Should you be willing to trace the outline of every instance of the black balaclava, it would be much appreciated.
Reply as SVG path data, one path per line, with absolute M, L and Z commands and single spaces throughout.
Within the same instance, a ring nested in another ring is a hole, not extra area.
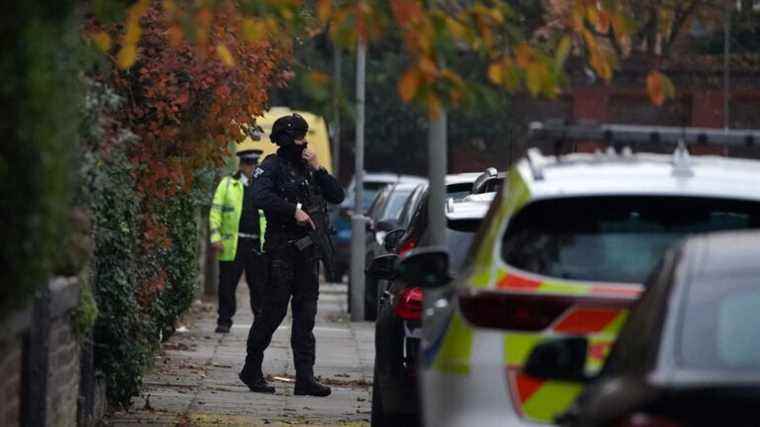
M 299 145 L 291 143 L 286 145 L 281 146 L 278 150 L 278 152 L 282 153 L 284 157 L 291 161 L 295 163 L 303 162 L 302 156 L 303 152 L 307 147 L 307 144 Z
M 280 146 L 278 153 L 280 153 L 289 160 L 297 164 L 303 163 L 302 154 L 306 148 L 306 144 L 302 145 L 295 144 L 295 139 L 302 139 L 306 134 L 308 130 L 308 124 L 302 116 L 295 113 L 290 115 L 281 117 L 276 120 L 273 125 L 270 140 Z

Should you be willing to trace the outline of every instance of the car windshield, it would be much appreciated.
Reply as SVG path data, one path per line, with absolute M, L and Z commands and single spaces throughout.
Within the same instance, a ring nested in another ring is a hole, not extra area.
M 449 252 L 450 270 L 456 274 L 460 272 L 469 249 L 473 240 L 475 234 L 481 222 L 481 219 L 467 219 L 463 220 L 448 220 L 446 236 L 446 246 Z
M 714 231 L 756 228 L 760 225 L 760 204 L 753 202 L 707 198 L 654 196 L 616 196 L 555 199 L 534 202 L 523 209 L 512 219 L 503 239 L 502 256 L 507 263 L 517 268 L 547 276 L 576 280 L 635 283 L 644 283 L 648 273 L 670 245 L 690 234 Z
M 404 204 L 410 195 L 412 190 L 401 190 L 397 189 L 392 192 L 388 201 L 386 204 L 384 212 L 382 216 L 383 220 L 387 219 L 391 219 L 398 220 L 401 214 Z
M 363 210 L 365 213 L 372 204 L 379 191 L 389 184 L 388 183 L 382 182 L 365 182 L 363 186 L 362 199 L 363 206 Z
M 681 366 L 702 369 L 740 370 L 760 368 L 760 289 L 760 278 L 755 274 L 703 278 L 690 284 L 686 294 L 680 322 L 681 327 L 679 351 L 677 360 Z

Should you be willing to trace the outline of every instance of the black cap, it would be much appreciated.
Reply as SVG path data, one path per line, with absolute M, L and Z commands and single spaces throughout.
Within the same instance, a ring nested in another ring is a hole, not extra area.
M 290 115 L 281 117 L 274 122 L 270 136 L 270 140 L 279 146 L 291 144 L 296 139 L 304 138 L 308 130 L 308 124 L 304 118 L 296 113 Z

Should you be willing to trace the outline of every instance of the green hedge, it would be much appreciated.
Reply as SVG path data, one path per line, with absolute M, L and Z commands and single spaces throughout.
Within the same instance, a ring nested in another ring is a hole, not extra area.
M 164 201 L 151 200 L 153 213 L 168 232 L 169 245 L 149 250 L 142 246 L 142 227 L 147 196 L 138 192 L 129 155 L 141 148 L 140 142 L 121 125 L 110 120 L 108 112 L 118 108 L 121 100 L 102 84 L 90 83 L 85 122 L 82 127 L 83 140 L 78 171 L 82 183 L 80 201 L 89 207 L 95 238 L 95 251 L 92 263 L 92 287 L 98 311 L 94 332 L 96 367 L 105 378 L 109 400 L 117 406 L 128 407 L 140 390 L 144 370 L 149 366 L 161 340 L 173 334 L 175 321 L 190 307 L 198 285 L 199 277 L 198 253 L 199 243 L 198 207 L 210 198 L 209 172 L 199 172 L 192 191 L 178 194 Z M 146 300 L 138 298 L 145 281 L 161 271 L 165 272 L 165 282 L 159 292 Z
M 0 319 L 12 309 L 25 307 L 40 285 L 46 282 L 53 268 L 54 255 L 61 252 L 61 239 L 65 234 L 69 211 L 69 164 L 71 149 L 77 145 L 77 125 L 81 98 L 78 80 L 78 33 L 73 22 L 74 0 L 49 1 L 30 0 L 22 2 L 5 2 L 0 20 L 0 77 L 0 139 L 0 239 L 3 243 L 0 249 L 0 269 L 3 275 L 3 284 L 0 288 Z

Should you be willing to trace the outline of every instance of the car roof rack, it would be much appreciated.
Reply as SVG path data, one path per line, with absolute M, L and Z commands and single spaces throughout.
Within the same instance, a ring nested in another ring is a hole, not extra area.
M 653 126 L 613 124 L 602 124 L 590 122 L 580 122 L 572 124 L 561 120 L 549 120 L 544 122 L 532 122 L 529 127 L 529 141 L 545 140 L 554 141 L 555 154 L 559 153 L 565 143 L 587 140 L 598 141 L 604 141 L 618 152 L 623 145 L 634 146 L 645 144 L 660 144 L 677 146 L 680 142 L 687 146 L 695 144 L 717 145 L 727 147 L 753 147 L 760 142 L 760 129 L 724 129 L 685 127 Z

